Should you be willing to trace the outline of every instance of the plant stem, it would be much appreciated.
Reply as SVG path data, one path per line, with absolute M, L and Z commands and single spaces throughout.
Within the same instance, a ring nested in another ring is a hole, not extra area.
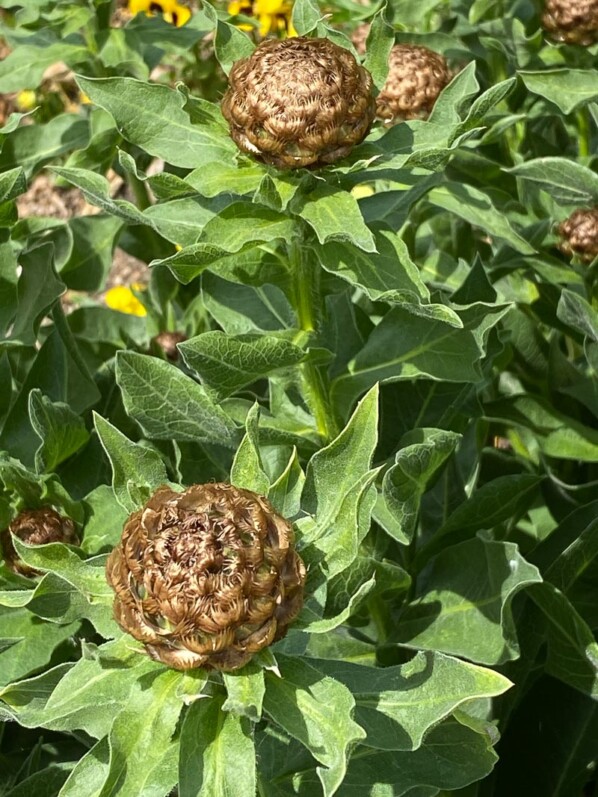
M 133 193 L 138 208 L 143 211 L 152 204 L 150 198 L 148 190 L 145 182 L 136 177 L 134 174 L 129 173 L 127 176 L 127 182 Z
M 318 274 L 316 265 L 305 258 L 297 240 L 292 240 L 288 245 L 288 257 L 292 283 L 292 300 L 300 328 L 305 334 L 316 331 L 318 314 L 315 307 L 319 305 Z M 330 402 L 327 376 L 322 369 L 311 361 L 307 361 L 300 366 L 302 383 L 306 399 L 314 415 L 318 432 L 327 443 L 337 435 L 338 430 Z
M 577 111 L 576 115 L 578 126 L 578 152 L 580 157 L 590 157 L 590 122 L 587 107 L 583 107 Z

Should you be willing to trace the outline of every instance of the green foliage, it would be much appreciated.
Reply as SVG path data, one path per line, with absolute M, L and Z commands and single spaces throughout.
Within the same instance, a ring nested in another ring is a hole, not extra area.
M 378 122 L 347 158 L 320 169 L 281 172 L 237 150 L 218 106 L 232 62 L 254 51 L 263 18 L 241 31 L 224 3 L 204 4 L 179 28 L 155 10 L 115 24 L 113 3 L 0 2 L 0 89 L 9 106 L 0 124 L 0 530 L 5 544 L 0 562 L 0 792 L 8 797 L 293 797 L 593 795 L 595 790 L 598 681 L 598 501 L 598 297 L 596 264 L 557 249 L 559 226 L 574 210 L 598 206 L 598 125 L 596 45 L 554 44 L 542 31 L 538 3 L 391 1 L 380 6 L 295 0 L 291 21 L 300 35 L 326 36 L 355 54 L 351 38 L 359 21 L 371 22 L 362 61 L 381 90 L 394 42 L 420 44 L 445 55 L 454 74 L 429 115 L 386 127 Z M 117 625 L 104 568 L 127 520 L 160 487 L 222 481 L 262 494 L 290 521 L 307 574 L 303 608 L 286 635 L 233 672 L 168 670 Z M 73 521 L 81 545 L 33 544 L 8 533 L 21 511 L 50 507 Z M 136 277 L 113 273 L 116 249 L 141 262 Z M 127 303 L 106 306 L 106 289 L 123 280 Z M 28 576 L 10 569 L 7 543 L 11 541 Z M 44 185 L 58 206 L 36 201 Z

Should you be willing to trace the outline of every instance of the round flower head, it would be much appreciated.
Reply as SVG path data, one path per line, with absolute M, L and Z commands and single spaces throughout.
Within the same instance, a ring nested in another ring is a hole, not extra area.
M 452 75 L 445 58 L 441 55 L 423 46 L 404 44 L 398 44 L 392 48 L 389 60 L 389 72 L 385 83 L 376 101 L 376 111 L 379 118 L 388 123 L 427 117 L 430 113 L 438 96 L 451 79 Z
M 580 209 L 573 212 L 570 217 L 558 226 L 558 232 L 562 239 L 559 245 L 559 249 L 568 256 L 577 255 L 585 262 L 592 262 L 594 258 L 598 256 L 598 207 L 591 209 Z
M 263 41 L 250 56 L 235 63 L 229 75 L 229 87 L 222 101 L 222 111 L 229 124 L 232 138 L 241 150 L 281 169 L 322 166 L 343 158 L 367 135 L 375 114 L 371 75 L 355 59 L 350 52 L 327 39 L 298 37 L 282 40 Z
M 598 40 L 598 0 L 546 0 L 542 21 L 542 25 L 554 40 L 572 44 L 589 45 Z
M 0 535 L 0 541 L 6 566 L 14 572 L 27 576 L 40 575 L 39 571 L 30 567 L 20 560 L 12 542 L 11 533 L 29 545 L 40 545 L 57 542 L 73 544 L 78 544 L 79 540 L 75 530 L 75 525 L 71 519 L 62 516 L 51 507 L 46 506 L 36 509 L 22 511 Z
M 115 619 L 123 629 L 144 644 L 150 656 L 175 669 L 184 670 L 198 667 L 232 670 L 243 666 L 258 651 L 285 635 L 289 624 L 297 615 L 302 605 L 305 567 L 294 549 L 292 527 L 265 499 L 250 491 L 223 484 L 194 485 L 180 494 L 161 486 L 142 509 L 132 514 L 125 525 L 120 543 L 109 556 L 106 571 L 108 581 L 116 593 L 114 608 Z

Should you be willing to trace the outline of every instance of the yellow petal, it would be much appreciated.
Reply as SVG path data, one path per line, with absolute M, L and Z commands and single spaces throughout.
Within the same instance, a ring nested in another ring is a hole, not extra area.
M 124 313 L 142 317 L 147 315 L 146 309 L 137 298 L 129 287 L 120 285 L 112 288 L 107 291 L 104 298 L 106 305 L 110 308 Z M 138 283 L 134 283 L 133 287 L 140 290 L 142 286 Z
M 147 13 L 152 2 L 152 0 L 129 0 L 128 5 L 128 9 L 131 14 L 135 15 L 141 12 L 145 12 Z
M 275 23 L 275 17 L 268 14 L 262 14 L 258 15 L 259 25 L 259 33 L 262 38 L 265 38 L 269 34 L 273 27 L 273 23 Z
M 181 27 L 187 22 L 188 22 L 192 15 L 191 10 L 186 6 L 178 4 L 174 4 L 177 5 L 172 13 L 176 15 L 176 19 L 175 23 L 177 27 Z
M 285 14 L 290 11 L 290 4 L 285 0 L 256 0 L 254 4 L 254 12 L 256 16 L 267 15 L 273 16 L 280 14 Z

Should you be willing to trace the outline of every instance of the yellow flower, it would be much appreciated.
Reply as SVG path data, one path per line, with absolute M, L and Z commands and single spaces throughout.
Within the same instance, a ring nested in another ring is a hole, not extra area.
M 228 3 L 227 10 L 231 16 L 243 15 L 244 16 L 253 16 L 253 7 L 250 0 L 232 0 Z M 246 31 L 253 31 L 253 25 L 245 23 L 239 23 L 236 27 L 241 30 Z
M 112 309 L 124 313 L 142 317 L 147 316 L 147 311 L 129 287 L 123 285 L 119 285 L 109 289 L 106 293 L 104 298 L 107 306 Z M 138 291 L 142 290 L 144 286 L 139 283 L 133 283 L 131 287 Z
M 180 4 L 174 0 L 129 0 L 128 5 L 128 9 L 133 15 L 142 12 L 149 16 L 156 14 L 161 14 L 166 21 L 179 27 L 185 24 L 192 16 L 191 10 L 187 6 Z
M 275 34 L 283 38 L 298 35 L 291 22 L 292 10 L 292 3 L 287 0 L 242 0 L 231 0 L 228 5 L 228 13 L 234 16 L 239 14 L 255 17 L 259 24 L 259 35 L 262 39 L 271 34 Z M 242 22 L 236 26 L 242 30 L 252 30 L 252 26 Z
M 37 100 L 35 91 L 31 90 L 23 90 L 17 93 L 15 100 L 15 104 L 18 110 L 22 112 L 31 111 L 36 105 Z

